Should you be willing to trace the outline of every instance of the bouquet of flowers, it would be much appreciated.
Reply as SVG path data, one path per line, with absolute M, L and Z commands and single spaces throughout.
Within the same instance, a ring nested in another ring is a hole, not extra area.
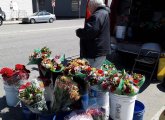
M 41 55 L 42 59 L 47 58 L 49 58 L 51 54 L 51 52 L 49 48 L 45 46 L 46 47 L 41 48 Z
M 91 66 L 90 66 L 88 61 L 85 59 L 73 59 L 75 60 L 71 60 L 65 68 L 64 70 L 64 74 L 74 76 L 80 76 L 78 77 L 83 78 L 87 76 L 87 74 L 89 74 L 91 70 Z
M 29 59 L 29 63 L 27 64 L 36 64 L 40 63 L 42 59 L 41 58 L 41 53 L 40 49 L 34 49 L 33 53 L 30 54 Z
M 52 72 L 61 72 L 64 68 L 64 67 L 63 63 L 64 65 L 65 55 L 62 56 L 58 55 L 57 55 L 51 60 L 52 64 L 51 68 L 50 68 Z
M 80 99 L 79 89 L 76 83 L 74 82 L 72 77 L 66 76 L 58 76 L 56 82 L 55 81 L 54 96 L 53 108 L 53 112 L 54 111 L 57 113 L 61 111 L 67 111 L 70 105 L 72 105 L 72 104 Z
M 123 70 L 120 74 L 120 72 L 117 74 L 113 74 L 115 75 L 108 80 L 108 81 L 110 89 L 110 92 L 121 95 L 135 96 L 134 95 L 138 94 L 140 88 L 143 84 L 145 80 L 145 77 L 143 75 L 135 73 L 131 74 L 129 74 Z
M 73 59 L 75 60 L 71 60 L 65 68 L 64 70 L 64 74 L 66 75 L 73 76 L 75 82 L 77 82 L 79 86 L 80 91 L 82 94 L 87 92 L 89 86 L 87 81 L 85 79 L 91 71 L 92 70 L 91 66 L 90 66 L 88 61 L 85 59 Z
M 20 64 L 16 64 L 15 67 L 15 69 L 10 68 L 6 67 L 5 67 L 0 70 L 0 74 L 1 74 L 4 81 L 4 84 L 11 85 L 16 85 L 21 84 L 18 82 L 23 82 L 23 80 L 27 80 L 29 77 L 30 71 L 27 69 L 26 69 L 25 65 Z
M 44 47 L 40 49 L 34 49 L 33 53 L 30 54 L 29 59 L 29 63 L 27 64 L 40 64 L 43 59 L 45 58 L 49 58 L 51 54 L 51 51 L 48 49 L 50 48 Z
M 92 116 L 93 120 L 105 120 L 105 116 L 106 118 L 105 114 L 105 110 L 102 108 L 89 108 L 86 112 Z
M 31 81 L 23 84 L 20 86 L 18 90 L 19 94 L 19 98 L 23 104 L 29 108 L 32 112 L 36 113 L 40 113 L 47 110 L 46 102 L 44 96 L 44 88 L 43 83 L 38 81 L 35 79 Z
M 114 64 L 107 60 L 105 60 L 102 65 L 101 68 L 101 70 L 103 70 L 105 74 L 106 77 L 111 76 L 116 73 L 117 73 L 117 70 Z

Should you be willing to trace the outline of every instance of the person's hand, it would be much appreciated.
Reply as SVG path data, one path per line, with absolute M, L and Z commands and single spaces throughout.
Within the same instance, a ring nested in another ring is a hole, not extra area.
M 83 29 L 80 28 L 76 30 L 76 36 L 80 37 L 81 31 Z

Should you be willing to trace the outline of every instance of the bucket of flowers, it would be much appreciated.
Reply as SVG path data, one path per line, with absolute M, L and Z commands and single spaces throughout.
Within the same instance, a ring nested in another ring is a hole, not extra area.
M 101 70 L 102 69 L 92 68 L 92 70 L 86 79 L 90 84 L 91 85 L 90 88 L 90 94 L 89 94 L 91 98 L 96 100 L 97 105 L 101 107 L 104 107 L 106 116 L 106 119 L 105 120 L 109 118 L 109 89 L 108 84 L 106 80 L 107 75 L 107 71 Z
M 56 118 L 60 120 L 64 119 L 65 115 L 69 114 L 70 112 L 73 108 L 74 103 L 80 99 L 80 95 L 79 90 L 77 83 L 73 81 L 73 77 L 69 76 L 64 76 L 64 75 L 62 76 L 58 76 L 55 83 L 54 92 L 54 99 L 53 99 L 54 101 L 52 105 L 52 110 L 56 112 Z
M 18 94 L 17 86 L 25 81 L 29 78 L 30 71 L 27 69 L 26 69 L 25 65 L 20 64 L 16 64 L 15 67 L 15 69 L 10 68 L 6 67 L 5 67 L 0 70 L 0 74 L 2 75 L 2 79 L 4 83 L 4 88 L 6 96 L 6 101 L 8 106 L 16 106 L 18 102 L 19 101 L 17 96 Z
M 107 80 L 110 90 L 110 101 L 111 107 L 110 112 L 112 119 L 114 119 L 116 118 L 116 114 L 118 114 L 118 116 L 117 117 L 129 120 L 132 120 L 133 116 L 134 106 L 136 98 L 140 88 L 143 84 L 145 80 L 145 76 L 140 74 L 134 73 L 130 74 L 126 72 L 124 71 L 126 70 L 121 70 L 123 71 L 120 71 L 116 74 L 115 74 L 108 79 Z M 116 109 L 120 109 L 120 113 L 116 113 L 115 111 Z M 123 109 L 124 106 L 128 106 L 130 108 L 128 109 Z M 120 99 L 119 101 L 117 100 Z

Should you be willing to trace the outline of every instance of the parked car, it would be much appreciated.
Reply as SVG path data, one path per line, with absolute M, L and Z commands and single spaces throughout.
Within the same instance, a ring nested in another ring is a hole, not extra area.
M 55 14 L 51 14 L 51 13 L 44 11 L 40 11 L 42 12 L 36 12 L 32 15 L 26 18 L 24 18 L 22 19 L 22 23 L 29 23 L 33 24 L 37 22 L 46 22 L 53 23 L 54 20 L 56 20 L 56 18 Z
M 2 10 L 0 6 L 0 27 L 3 23 L 3 22 L 6 18 L 5 12 L 3 11 Z

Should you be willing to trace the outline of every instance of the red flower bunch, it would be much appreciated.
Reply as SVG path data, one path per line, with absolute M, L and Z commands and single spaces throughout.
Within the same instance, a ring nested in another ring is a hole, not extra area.
M 19 78 L 19 79 L 23 80 L 27 80 L 29 78 L 29 74 L 31 72 L 27 69 L 26 69 L 25 65 L 20 64 L 16 64 L 15 67 L 15 71 Z
M 20 86 L 18 90 L 20 92 L 24 90 L 30 86 L 31 84 L 32 83 L 28 82 L 25 84 Z
M 3 78 L 6 77 L 8 78 L 13 76 L 14 72 L 14 70 L 10 68 L 7 67 L 3 68 L 0 70 L 0 75 L 1 73 Z
M 5 83 L 5 84 L 12 85 L 17 84 L 19 80 L 26 80 L 30 77 L 29 76 L 30 71 L 26 69 L 26 67 L 24 65 L 20 64 L 16 64 L 15 67 L 15 69 L 10 68 L 6 67 L 5 67 L 0 70 L 0 74 L 1 74 L 3 79 Z

